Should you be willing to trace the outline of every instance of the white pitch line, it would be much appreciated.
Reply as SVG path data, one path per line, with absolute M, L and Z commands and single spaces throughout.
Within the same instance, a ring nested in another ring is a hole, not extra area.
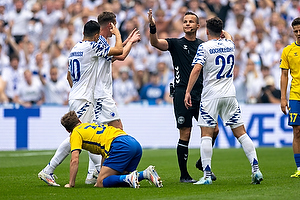
M 24 157 L 33 156 L 48 155 L 54 155 L 54 152 L 52 151 L 50 152 L 30 152 L 18 153 L 14 153 L 4 154 L 0 153 L 0 157 Z

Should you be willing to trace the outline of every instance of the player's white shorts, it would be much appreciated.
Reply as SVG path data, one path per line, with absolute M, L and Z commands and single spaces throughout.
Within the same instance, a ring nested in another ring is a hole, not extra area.
M 100 99 L 95 99 L 94 105 L 95 103 L 95 119 L 97 123 L 108 123 L 120 119 L 119 115 L 115 101 L 111 98 L 98 98 Z
M 78 117 L 82 123 L 92 123 L 94 118 L 94 106 L 92 102 L 87 101 L 83 99 L 78 99 L 80 100 L 69 100 L 69 111 L 75 111 Z
M 198 125 L 200 126 L 209 127 L 213 127 L 217 126 L 218 116 L 220 116 L 225 126 L 230 126 L 231 128 L 232 129 L 240 126 L 244 124 L 242 119 L 241 112 L 240 108 L 237 101 L 235 97 L 227 97 L 225 98 L 219 98 L 211 100 L 203 101 L 201 101 L 200 106 L 200 111 L 198 121 Z

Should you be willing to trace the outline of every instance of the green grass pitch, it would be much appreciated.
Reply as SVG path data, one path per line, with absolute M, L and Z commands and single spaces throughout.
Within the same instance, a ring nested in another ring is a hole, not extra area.
M 294 162 L 292 148 L 257 148 L 257 152 L 260 166 L 264 179 L 260 185 L 251 185 L 251 170 L 249 162 L 241 148 L 237 149 L 232 149 L 214 149 L 212 164 L 212 169 L 218 179 L 211 185 L 196 185 L 179 182 L 179 172 L 176 155 L 176 149 L 146 149 L 144 150 L 142 159 L 138 167 L 139 171 L 143 170 L 150 164 L 155 165 L 158 173 L 162 177 L 164 188 L 157 188 L 146 181 L 141 181 L 139 189 L 127 188 L 95 188 L 91 185 L 84 185 L 88 163 L 88 157 L 87 152 L 83 152 L 80 157 L 79 170 L 76 181 L 76 188 L 63 188 L 64 184 L 68 183 L 69 173 L 69 157 L 54 171 L 58 178 L 57 181 L 62 187 L 54 187 L 48 186 L 42 181 L 37 178 L 39 171 L 47 164 L 55 151 L 4 151 L 0 152 L 0 200 L 10 199 L 15 200 L 27 199 L 48 200 L 62 199 L 75 200 L 84 199 L 91 200 L 98 199 L 105 200 L 134 199 L 138 200 L 169 199 L 175 200 L 180 199 L 185 199 L 189 200 L 194 199 L 260 199 L 264 200 L 269 199 L 299 199 L 299 193 L 300 179 L 289 177 L 295 171 L 296 167 Z M 199 156 L 199 149 L 190 149 L 188 163 L 188 168 L 191 175 L 194 179 L 199 179 L 204 174 L 195 168 L 195 163 Z

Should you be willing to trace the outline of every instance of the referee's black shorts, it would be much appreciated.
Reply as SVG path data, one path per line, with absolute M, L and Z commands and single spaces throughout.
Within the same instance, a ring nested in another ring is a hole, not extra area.
M 193 116 L 196 120 L 198 120 L 200 104 L 200 96 L 201 94 L 200 91 L 197 97 L 192 94 L 191 93 L 192 101 L 192 107 L 188 109 L 185 107 L 184 102 L 186 88 L 178 88 L 178 87 L 175 89 L 173 101 L 174 111 L 178 129 L 185 127 L 192 127 L 192 120 Z

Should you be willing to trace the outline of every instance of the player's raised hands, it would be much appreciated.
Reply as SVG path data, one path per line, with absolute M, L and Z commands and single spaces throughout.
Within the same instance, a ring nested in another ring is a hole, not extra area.
M 113 35 L 120 34 L 120 33 L 117 27 L 112 23 L 110 23 L 110 27 L 111 25 L 110 30 L 110 31 Z
M 148 19 L 151 26 L 154 26 L 155 25 L 155 21 L 153 17 L 152 10 L 153 9 L 149 9 L 148 14 Z
M 129 40 L 130 42 L 135 43 L 140 41 L 141 40 L 141 36 L 139 30 L 135 30 L 137 31 L 134 31 L 130 39 Z

